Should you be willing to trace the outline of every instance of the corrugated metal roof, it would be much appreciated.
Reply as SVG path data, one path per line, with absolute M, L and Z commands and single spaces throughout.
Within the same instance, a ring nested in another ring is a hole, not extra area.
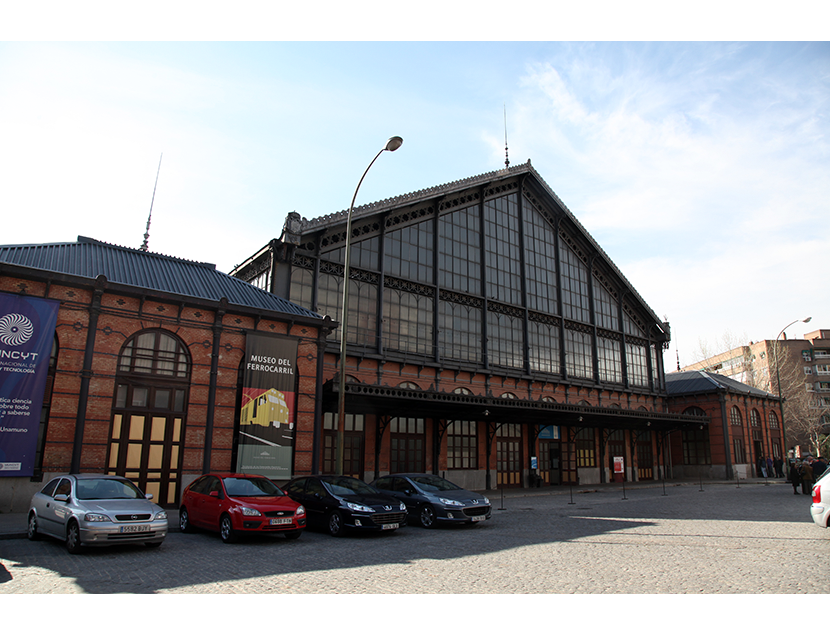
M 752 387 L 725 376 L 698 370 L 669 373 L 665 375 L 667 391 L 670 396 L 675 396 L 711 392 L 722 390 L 733 393 L 742 394 L 749 394 L 761 397 L 777 399 L 777 396 L 757 388 Z
M 79 236 L 77 242 L 44 244 L 0 246 L 0 262 L 93 279 L 102 274 L 109 281 L 139 288 L 159 291 L 206 300 L 218 301 L 225 297 L 230 304 L 311 318 L 322 318 L 318 314 L 227 274 L 217 271 L 213 264 L 190 261 L 150 252 L 118 246 Z

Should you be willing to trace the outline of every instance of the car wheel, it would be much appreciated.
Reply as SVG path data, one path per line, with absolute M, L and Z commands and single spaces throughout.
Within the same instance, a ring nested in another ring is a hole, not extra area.
M 153 549 L 158 548 L 161 546 L 162 542 L 146 542 L 144 543 L 145 547 Z
M 342 513 L 336 509 L 328 516 L 328 529 L 330 534 L 335 537 L 342 537 L 345 533 L 345 524 Z
M 189 514 L 186 508 L 182 507 L 179 513 L 179 527 L 181 532 L 185 533 L 189 533 L 193 531 L 193 527 L 189 520 Z
M 80 531 L 76 520 L 71 520 L 67 528 L 66 539 L 66 545 L 67 551 L 71 554 L 77 554 L 81 553 L 82 549 L 80 538 Z
M 29 540 L 34 541 L 39 540 L 39 535 L 37 529 L 37 519 L 35 514 L 31 513 L 28 520 L 27 531 L 27 536 Z
M 220 535 L 224 543 L 232 543 L 236 541 L 236 532 L 234 531 L 231 518 L 227 515 L 223 515 L 220 521 Z
M 431 528 L 435 526 L 436 522 L 436 516 L 433 506 L 424 504 L 420 507 L 418 515 L 419 521 L 422 527 L 427 528 Z
M 294 540 L 300 537 L 302 533 L 302 530 L 295 530 L 293 531 L 285 532 L 284 535 L 286 539 L 290 540 Z

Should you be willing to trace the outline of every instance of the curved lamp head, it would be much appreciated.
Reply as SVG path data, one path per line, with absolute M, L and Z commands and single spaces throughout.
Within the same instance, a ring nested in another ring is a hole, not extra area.
M 802 320 L 802 322 L 807 323 L 809 323 L 811 321 L 811 317 L 807 317 L 807 318 Z
M 392 152 L 398 149 L 402 145 L 403 141 L 402 137 L 396 136 L 392 136 L 387 142 L 384 149 L 388 151 Z

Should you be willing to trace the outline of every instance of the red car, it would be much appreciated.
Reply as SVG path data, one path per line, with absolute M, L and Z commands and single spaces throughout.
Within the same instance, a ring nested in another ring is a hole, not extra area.
M 230 543 L 243 534 L 280 533 L 288 539 L 297 539 L 306 525 L 305 507 L 291 499 L 273 482 L 264 476 L 241 474 L 205 474 L 188 486 L 183 493 L 179 513 L 179 525 L 182 532 L 187 532 L 196 527 L 219 532 L 224 542 Z

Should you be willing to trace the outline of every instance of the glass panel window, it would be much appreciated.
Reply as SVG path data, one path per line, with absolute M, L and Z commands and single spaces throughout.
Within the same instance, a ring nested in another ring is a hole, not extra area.
M 660 389 L 665 388 L 665 383 L 661 371 L 661 367 L 658 363 L 660 356 L 658 352 L 658 345 L 654 343 L 651 347 L 652 376 L 655 388 Z
M 347 342 L 360 344 L 370 347 L 375 347 L 377 339 L 377 286 L 372 283 L 350 280 Z
M 556 241 L 554 229 L 546 219 L 526 201 L 524 206 L 525 214 L 524 229 L 526 249 L 526 278 L 528 305 L 529 309 L 548 314 L 558 314 L 557 301 L 558 291 L 556 277 L 557 265 L 555 255 L 555 247 Z
M 633 385 L 644 386 L 648 386 L 648 372 L 646 352 L 645 346 L 630 342 L 626 342 L 625 346 L 629 380 Z
M 617 307 L 617 302 L 609 291 L 594 277 L 593 284 L 596 321 L 598 326 L 610 330 L 619 330 L 619 323 Z
M 481 256 L 480 243 L 480 227 L 478 207 L 474 206 L 443 215 L 439 220 L 439 253 L 438 257 L 439 269 L 439 287 L 477 295 L 481 294 L 480 273 Z
M 354 267 L 364 269 L 376 271 L 378 267 L 379 238 L 375 237 L 359 240 L 354 239 L 355 226 L 353 223 L 352 227 L 353 237 L 350 245 L 351 251 L 350 264 L 350 268 Z M 344 264 L 345 243 L 341 246 L 321 253 L 321 258 L 333 262 Z
M 384 346 L 392 350 L 428 354 L 432 354 L 433 322 L 433 298 L 390 288 L 385 288 L 384 293 Z
M 587 266 L 572 250 L 568 245 L 563 242 L 560 245 L 561 294 L 562 292 L 563 314 L 565 318 L 587 323 L 590 319 L 588 287 L 589 276 Z
M 481 338 L 482 312 L 480 308 L 440 300 L 439 307 L 439 338 L 441 355 L 446 358 L 473 362 L 479 362 L 481 358 Z
M 289 300 L 312 311 L 313 309 L 312 305 L 313 287 L 313 271 L 306 269 L 295 267 L 292 271 L 291 276 Z
M 522 368 L 524 363 L 524 349 L 523 322 L 521 318 L 500 313 L 488 312 L 488 351 L 490 364 L 493 365 L 517 368 Z
M 396 277 L 428 284 L 433 284 L 433 221 L 429 220 L 408 227 L 388 232 L 384 238 L 384 273 Z
M 341 319 L 342 297 L 343 293 L 342 283 L 343 279 L 341 274 L 340 276 L 324 273 L 320 273 L 318 283 L 317 311 L 320 315 L 327 316 L 339 323 Z M 339 326 L 329 335 L 329 339 L 340 341 L 340 328 Z
M 560 374 L 559 347 L 559 328 L 553 325 L 529 320 L 528 324 L 529 354 L 530 370 L 540 372 Z
M 637 322 L 626 312 L 623 312 L 623 322 L 624 332 L 629 335 L 632 335 L 643 338 L 645 337 L 645 332 Z
M 740 410 L 735 406 L 733 406 L 730 411 L 730 419 L 731 425 L 738 426 L 742 425 L 742 418 Z
M 601 381 L 612 383 L 622 383 L 622 368 L 621 361 L 620 342 L 599 336 L 598 340 L 599 372 Z
M 486 296 L 499 301 L 517 305 L 521 303 L 522 279 L 520 251 L 518 203 L 516 194 L 489 200 L 484 204 L 485 232 L 485 268 L 487 284 Z
M 591 341 L 591 334 L 569 329 L 565 329 L 565 344 L 566 368 L 568 375 L 575 377 L 591 378 L 593 375 L 593 359 Z
M 123 372 L 163 375 L 173 377 L 186 377 L 189 373 L 189 356 L 185 348 L 178 339 L 169 334 L 162 331 L 150 331 L 138 335 L 126 345 L 122 351 L 119 363 L 119 370 Z
M 769 415 L 769 427 L 772 428 L 779 428 L 779 420 L 776 413 L 774 412 L 770 412 Z

